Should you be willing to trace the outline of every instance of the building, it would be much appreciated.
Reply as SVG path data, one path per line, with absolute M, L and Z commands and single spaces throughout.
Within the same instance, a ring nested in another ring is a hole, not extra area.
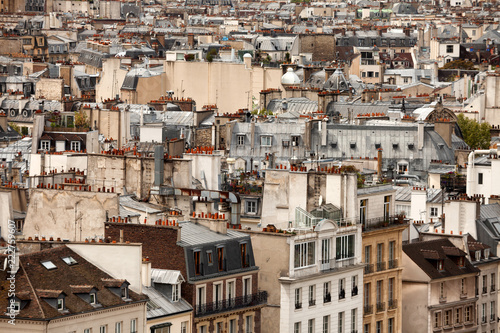
M 421 332 L 441 331 L 458 332 L 469 332 L 478 330 L 477 314 L 476 279 L 479 274 L 480 270 L 472 265 L 467 258 L 467 253 L 457 248 L 449 239 L 437 239 L 434 240 L 403 245 L 402 267 L 403 291 L 402 331 Z
M 65 245 L 55 248 L 19 256 L 19 265 L 15 274 L 15 295 L 9 295 L 9 289 L 7 279 L 11 274 L 7 271 L 0 271 L 1 278 L 4 283 L 4 287 L 0 293 L 0 305 L 2 312 L 0 319 L 0 330 L 7 332 L 66 332 L 70 331 L 87 332 L 97 332 L 126 331 L 141 333 L 145 332 L 146 297 L 129 289 L 129 281 L 111 276 L 88 261 Z M 9 324 L 9 314 L 15 314 L 15 325 Z M 2 256 L 7 260 L 7 255 Z

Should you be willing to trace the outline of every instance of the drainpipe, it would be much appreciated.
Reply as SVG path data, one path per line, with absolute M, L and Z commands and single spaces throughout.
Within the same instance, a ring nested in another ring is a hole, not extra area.
M 484 150 L 475 150 L 470 153 L 468 157 L 467 174 L 467 195 L 470 196 L 474 193 L 471 193 L 474 180 L 473 174 L 474 164 L 474 156 L 480 154 L 498 154 L 498 153 L 497 149 L 486 149 Z

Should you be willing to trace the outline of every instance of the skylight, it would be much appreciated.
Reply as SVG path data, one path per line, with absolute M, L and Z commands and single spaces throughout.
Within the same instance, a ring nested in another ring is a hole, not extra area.
M 49 270 L 55 269 L 58 267 L 51 261 L 42 261 L 41 263 L 45 268 Z
M 77 264 L 77 261 L 73 258 L 70 256 L 66 257 L 63 257 L 62 259 L 66 264 L 71 265 Z

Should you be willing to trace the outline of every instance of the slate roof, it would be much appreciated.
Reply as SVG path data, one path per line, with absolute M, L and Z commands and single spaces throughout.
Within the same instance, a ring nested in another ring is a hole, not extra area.
M 148 319 L 167 316 L 189 311 L 192 311 L 193 307 L 182 298 L 178 301 L 174 302 L 159 291 L 152 287 L 143 287 L 143 293 L 150 298 L 147 305 L 147 312 L 146 314 Z
M 191 246 L 211 243 L 220 242 L 232 239 L 239 239 L 248 238 L 249 236 L 241 232 L 230 229 L 227 230 L 227 234 L 223 234 L 210 231 L 207 227 L 187 221 L 182 221 L 184 222 L 179 222 L 179 226 L 182 228 L 181 235 L 181 241 L 176 244 L 183 247 L 187 246 Z
M 127 304 L 146 301 L 147 297 L 129 290 L 130 301 L 126 301 L 108 289 L 104 281 L 116 281 L 110 275 L 101 270 L 64 245 L 59 247 L 19 256 L 20 267 L 16 275 L 16 295 L 29 302 L 20 311 L 15 319 L 32 319 L 39 320 L 63 317 L 94 311 L 95 307 L 73 293 L 72 286 L 94 286 L 97 290 L 97 300 L 100 305 L 99 310 Z M 9 300 L 8 296 L 9 282 L 6 278 L 11 274 L 6 271 L 0 271 L 0 318 L 8 318 L 5 314 Z M 61 312 L 47 302 L 45 298 L 55 298 L 62 294 L 66 295 L 65 302 L 66 311 Z M 57 267 L 49 270 L 40 263 L 48 259 Z M 66 264 L 61 258 L 70 256 L 78 263 L 70 265 Z M 1 255 L 0 259 L 2 263 L 6 255 Z
M 439 239 L 434 240 L 403 245 L 403 252 L 428 275 L 432 279 L 437 279 L 451 277 L 480 272 L 480 270 L 472 265 L 466 257 L 464 252 L 455 247 L 451 241 L 447 239 Z M 456 256 L 464 256 L 464 267 L 459 267 L 456 261 Z M 443 260 L 443 270 L 437 270 L 437 260 Z
M 500 204 L 496 203 L 492 204 L 488 204 L 482 205 L 480 207 L 480 217 L 484 219 L 493 218 L 499 218 L 500 216 Z

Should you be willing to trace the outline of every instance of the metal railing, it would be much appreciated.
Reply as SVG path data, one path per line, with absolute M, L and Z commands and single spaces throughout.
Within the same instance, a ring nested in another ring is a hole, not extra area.
M 385 310 L 385 303 L 383 302 L 377 302 L 376 304 L 376 308 L 377 312 L 380 312 Z
M 328 293 L 324 295 L 324 303 L 328 303 L 331 302 L 331 295 L 332 294 Z
M 494 284 L 490 286 L 490 291 L 492 292 L 496 290 L 496 286 Z
M 373 264 L 367 264 L 364 269 L 364 274 L 368 274 L 373 273 Z
M 202 316 L 211 314 L 223 311 L 227 311 L 237 309 L 259 305 L 267 303 L 267 291 L 261 291 L 257 293 L 244 296 L 234 297 L 236 298 L 222 300 L 218 302 L 215 302 L 200 304 L 195 307 L 195 316 Z
M 482 291 L 484 295 L 485 294 L 487 293 L 487 287 L 485 287 L 487 286 L 483 287 Z
M 309 300 L 309 306 L 315 306 L 316 304 L 316 300 L 315 299 L 313 300 Z
M 397 300 L 395 299 L 390 299 L 388 302 L 388 309 L 393 309 L 397 308 Z
M 371 314 L 373 313 L 373 305 L 365 305 L 364 308 L 364 315 Z
M 377 262 L 376 264 L 377 268 L 377 272 L 379 272 L 385 270 L 385 262 Z
M 353 288 L 352 287 L 351 296 L 355 296 L 358 295 L 358 288 L 359 287 L 355 286 Z
M 398 260 L 396 259 L 392 259 L 394 260 L 389 260 L 388 263 L 388 269 L 393 269 L 398 267 Z
M 319 262 L 320 270 L 323 271 L 335 270 L 341 268 L 345 267 L 352 266 L 355 264 L 355 258 L 350 258 L 348 259 L 340 259 L 342 260 L 336 259 L 332 259 L 320 260 Z
M 339 299 L 345 299 L 345 290 L 343 289 L 342 288 L 339 292 Z
M 295 309 L 301 309 L 302 307 L 302 303 L 300 302 L 296 302 L 295 305 Z

